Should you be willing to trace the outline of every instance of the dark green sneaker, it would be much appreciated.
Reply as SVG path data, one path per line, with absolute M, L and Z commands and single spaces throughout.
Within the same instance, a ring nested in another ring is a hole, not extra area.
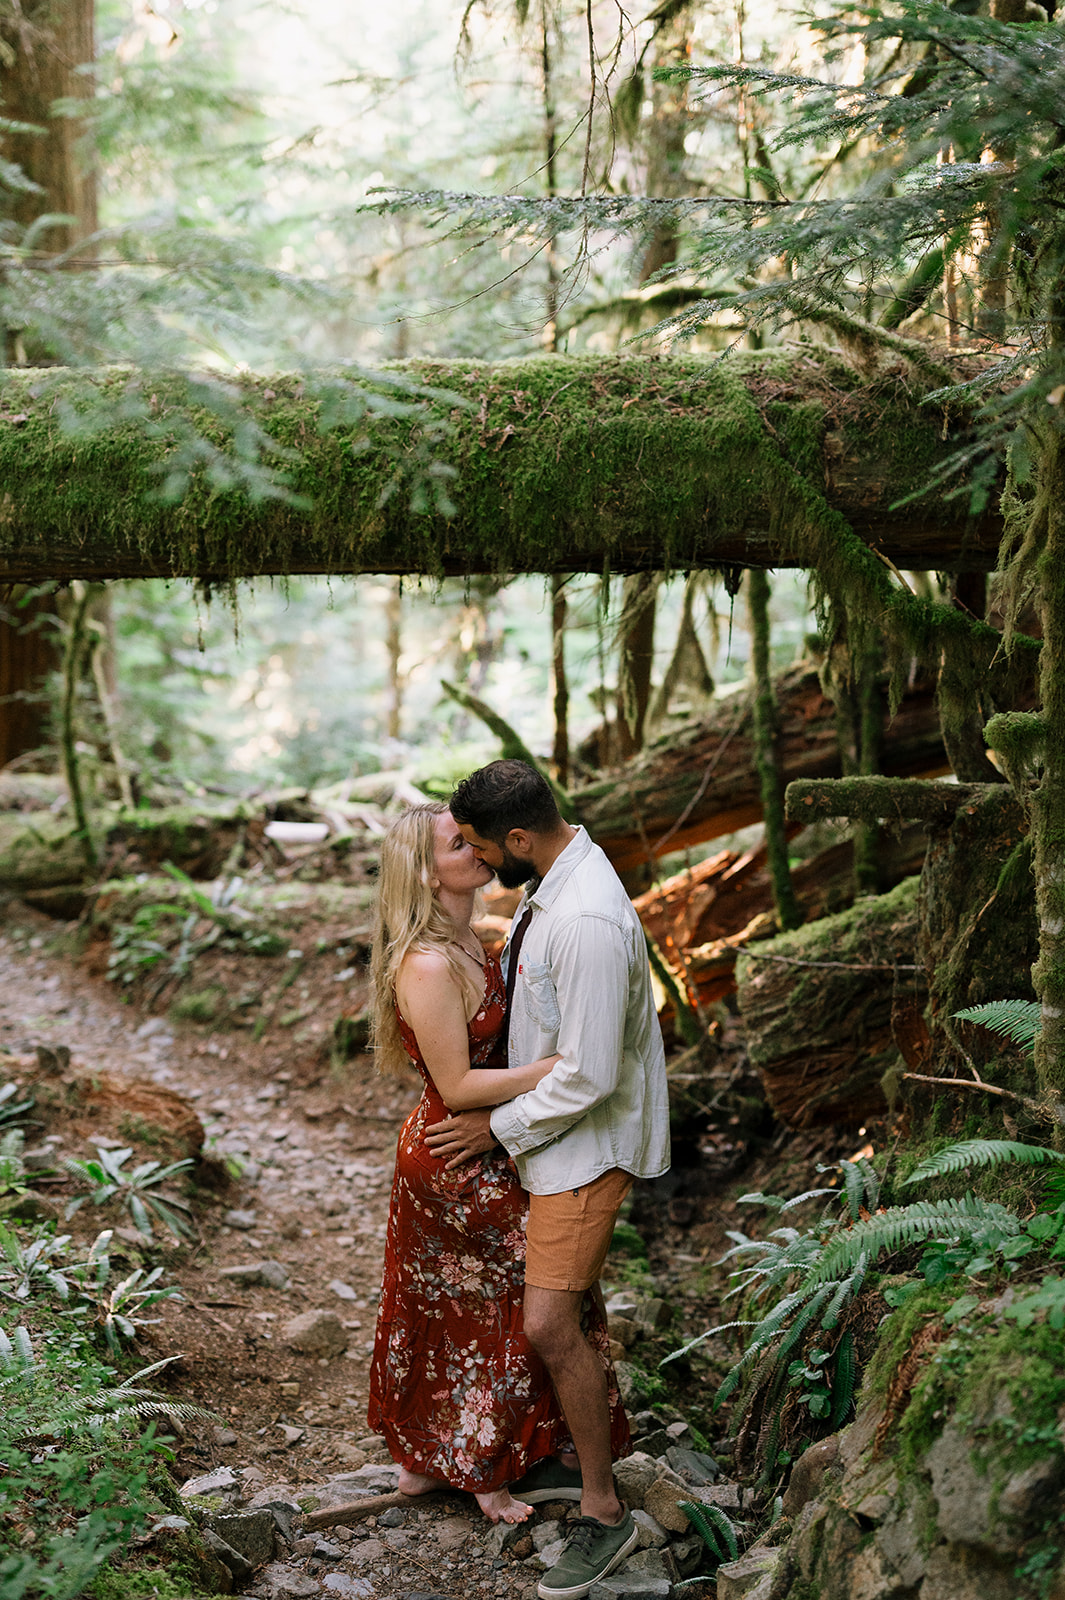
M 580 1517 L 571 1525 L 574 1530 L 565 1547 L 560 1561 L 546 1573 L 536 1590 L 541 1600 L 581 1600 L 595 1584 L 609 1574 L 638 1544 L 639 1531 L 630 1512 L 626 1510 L 621 1522 L 614 1527 L 589 1517 Z
M 522 1478 L 509 1486 L 512 1496 L 516 1499 L 532 1504 L 555 1500 L 580 1501 L 582 1493 L 582 1476 L 579 1468 L 569 1468 L 556 1458 L 546 1458 L 534 1464 Z

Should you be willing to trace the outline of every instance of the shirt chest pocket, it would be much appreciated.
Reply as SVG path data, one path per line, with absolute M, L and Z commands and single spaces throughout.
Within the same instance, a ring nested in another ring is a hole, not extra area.
M 523 961 L 521 974 L 523 981 L 523 996 L 526 1013 L 542 1032 L 551 1033 L 557 1032 L 560 1022 L 560 1013 L 555 989 L 548 964 L 539 962 Z

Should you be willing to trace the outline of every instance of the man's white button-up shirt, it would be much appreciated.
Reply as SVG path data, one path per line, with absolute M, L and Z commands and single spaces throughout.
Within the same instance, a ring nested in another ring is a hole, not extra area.
M 531 1193 L 550 1194 L 585 1185 L 613 1167 L 646 1179 L 663 1174 L 669 1166 L 669 1123 L 664 1050 L 651 987 L 649 963 L 641 925 L 630 900 L 603 851 L 580 828 L 535 889 L 524 896 L 511 925 L 515 928 L 527 906 L 534 910 L 520 949 L 509 1027 L 509 1063 L 515 1067 L 559 1052 L 561 1059 L 535 1089 L 493 1109 L 491 1131 L 515 1159 L 524 1186 Z M 509 944 L 503 954 L 504 971 L 508 964 Z

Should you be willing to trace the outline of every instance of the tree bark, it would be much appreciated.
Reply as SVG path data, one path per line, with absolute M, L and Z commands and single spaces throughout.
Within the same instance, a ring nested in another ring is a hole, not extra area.
M 750 688 L 718 701 L 708 717 L 671 728 L 621 770 L 572 793 L 575 813 L 621 872 L 632 871 L 662 855 L 708 841 L 763 819 L 755 757 Z M 775 679 L 779 729 L 778 750 L 783 784 L 802 779 L 839 777 L 840 762 L 834 705 L 822 692 L 816 667 L 804 662 Z M 932 685 L 918 685 L 905 696 L 894 718 L 888 713 L 886 686 L 880 684 L 879 696 L 885 769 L 895 776 L 948 771 Z M 816 809 L 816 815 L 832 815 L 828 801 Z M 799 820 L 814 819 L 803 807 Z M 838 785 L 824 785 L 833 795 Z
M 22 0 L 17 17 L 0 24 L 0 38 L 7 50 L 0 58 L 0 89 L 5 117 L 44 129 L 42 134 L 5 133 L 2 137 L 3 156 L 16 164 L 39 189 L 8 191 L 5 213 L 24 229 L 45 214 L 60 214 L 72 220 L 44 228 L 35 243 L 35 251 L 49 254 L 63 251 L 97 230 L 96 177 L 82 145 L 84 129 L 78 118 L 53 115 L 53 103 L 60 99 L 92 101 L 92 78 L 77 70 L 94 60 L 94 0 Z
M 918 930 L 917 881 L 909 878 L 889 894 L 862 899 L 846 911 L 742 952 L 737 965 L 738 999 L 751 1061 L 761 1074 L 773 1113 L 790 1126 L 860 1123 L 887 1110 L 881 1080 L 887 1071 L 900 1071 L 904 1064 L 893 1033 L 893 1012 L 903 1001 L 921 1003 L 925 991 L 923 972 L 914 971 Z
M 430 421 L 448 423 L 446 436 L 427 443 L 416 420 L 384 420 L 322 432 L 313 376 L 241 380 L 242 399 L 257 422 L 285 447 L 288 487 L 310 504 L 258 498 L 195 478 L 177 505 L 158 496 L 159 468 L 174 455 L 166 424 L 205 430 L 223 451 L 232 445 L 228 425 L 196 409 L 186 381 L 172 374 L 93 375 L 6 373 L 0 415 L 0 475 L 7 498 L 0 526 L 0 581 L 182 575 L 217 581 L 245 575 L 329 571 L 430 574 L 692 571 L 716 566 L 777 567 L 807 565 L 806 516 L 780 500 L 779 427 L 767 428 L 762 409 L 798 403 L 823 408 L 821 442 L 803 456 L 810 487 L 899 568 L 988 571 L 995 565 L 1002 524 L 996 509 L 971 523 L 961 501 L 936 493 L 903 506 L 894 503 L 958 443 L 894 371 L 890 386 L 797 355 L 736 352 L 725 365 L 694 357 L 542 357 L 498 367 L 470 362 L 408 363 L 402 375 L 456 395 L 469 409 L 427 400 Z M 417 510 L 396 474 L 426 453 L 455 469 L 453 516 Z M 91 442 L 63 434 L 59 399 L 79 409 L 137 401 L 150 409 L 153 428 L 102 418 Z
M 777 711 L 770 666 L 769 580 L 763 569 L 754 569 L 748 575 L 748 598 L 751 644 L 753 712 L 755 755 L 763 813 L 767 856 L 778 923 L 782 930 L 796 928 L 802 920 L 790 876 L 784 814 L 783 793 L 777 747 Z
M 46 213 L 64 214 L 74 220 L 45 229 L 36 240 L 37 251 L 59 252 L 94 232 L 97 225 L 95 175 L 77 146 L 85 131 L 78 119 L 52 116 L 52 103 L 59 98 L 91 100 L 92 80 L 74 69 L 94 59 L 94 0 L 22 0 L 17 19 L 0 23 L 0 87 L 4 117 L 40 128 L 41 134 L 0 134 L 0 153 L 38 187 L 28 190 L 4 188 L 3 215 L 23 231 Z M 20 606 L 16 595 L 0 613 L 0 767 L 43 744 L 47 717 L 46 677 L 59 664 L 53 625 L 54 606 L 45 596 Z M 3 331 L 3 363 L 27 358 L 19 329 Z M 31 352 L 33 359 L 42 360 L 41 352 Z

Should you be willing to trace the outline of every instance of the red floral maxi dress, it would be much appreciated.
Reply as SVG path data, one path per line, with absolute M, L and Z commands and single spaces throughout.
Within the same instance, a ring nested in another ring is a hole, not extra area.
M 383 1284 L 370 1377 L 369 1426 L 385 1437 L 394 1459 L 409 1470 L 441 1478 L 456 1488 L 484 1494 L 516 1480 L 535 1462 L 570 1446 L 569 1436 L 544 1367 L 524 1337 L 522 1319 L 527 1200 L 510 1157 L 497 1149 L 449 1173 L 424 1145 L 424 1129 L 449 1114 L 425 1066 L 414 1035 L 400 1015 L 402 1041 L 424 1080 L 423 1096 L 400 1132 L 388 1223 Z M 505 1009 L 505 988 L 497 960 L 487 958 L 484 1003 L 467 1026 L 472 1067 L 496 1066 Z M 607 1373 L 614 1455 L 628 1450 L 628 1428 L 610 1358 L 601 1302 L 589 1291 L 582 1309 L 582 1324 Z

